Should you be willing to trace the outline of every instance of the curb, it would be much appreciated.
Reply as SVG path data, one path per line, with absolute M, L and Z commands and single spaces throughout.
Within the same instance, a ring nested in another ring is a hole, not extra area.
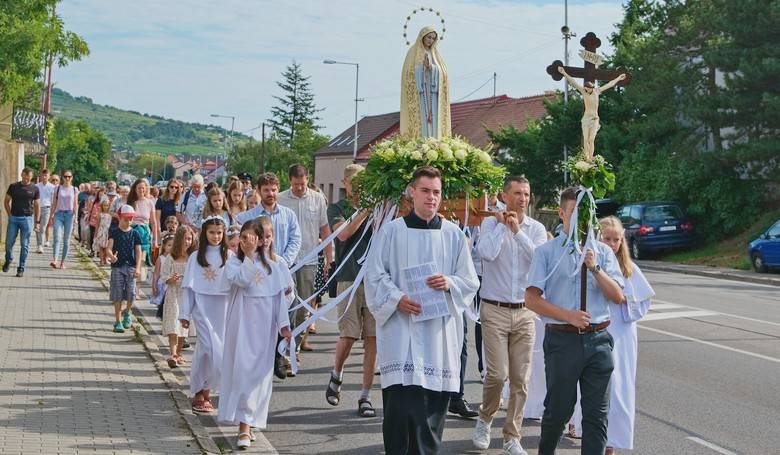
M 183 388 L 181 383 L 172 372 L 162 366 L 167 366 L 165 356 L 161 353 L 159 345 L 155 342 L 149 331 L 150 326 L 136 305 L 132 305 L 132 310 L 137 322 L 132 328 L 136 335 L 140 340 L 145 350 L 152 360 L 156 371 L 170 391 L 170 395 L 179 414 L 192 434 L 201 450 L 208 454 L 221 454 L 225 451 L 219 447 L 207 430 L 200 422 L 197 416 L 192 413 L 190 400 Z M 105 289 L 109 290 L 109 283 L 104 271 L 98 268 L 80 245 L 76 245 L 80 263 L 85 269 L 93 274 Z
M 644 270 L 648 270 L 699 276 L 711 278 L 725 279 L 743 282 L 775 286 L 780 286 L 780 278 L 768 277 L 764 277 L 759 275 L 753 276 L 730 272 L 726 269 L 718 269 L 710 271 L 693 268 L 670 265 L 660 265 L 656 263 L 645 263 L 638 260 L 638 265 Z

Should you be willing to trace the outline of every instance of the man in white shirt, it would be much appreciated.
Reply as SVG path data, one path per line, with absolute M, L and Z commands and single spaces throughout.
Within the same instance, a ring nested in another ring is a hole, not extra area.
M 480 449 L 487 449 L 490 444 L 490 428 L 494 414 L 498 410 L 504 383 L 509 378 L 509 399 L 507 405 L 507 415 L 503 429 L 504 453 L 510 455 L 527 455 L 520 443 L 520 430 L 527 393 L 532 351 L 535 338 L 534 313 L 525 307 L 524 298 L 531 261 L 536 248 L 547 241 L 544 225 L 526 215 L 531 196 L 530 183 L 524 176 L 515 176 L 507 178 L 503 190 L 503 199 L 506 205 L 506 212 L 496 212 L 495 216 L 487 218 L 481 224 L 477 251 L 482 261 L 483 277 L 480 292 L 481 301 L 480 314 L 486 371 L 483 389 L 483 398 L 473 436 L 473 444 Z
M 36 231 L 37 253 L 42 254 L 44 246 L 49 247 L 49 227 L 48 222 L 50 213 L 52 198 L 52 194 L 56 186 L 49 182 L 49 172 L 47 168 L 40 171 L 39 182 L 35 184 L 39 190 L 40 218 L 36 222 L 40 224 L 40 229 Z
M 459 390 L 460 353 L 463 337 L 463 312 L 470 306 L 479 286 L 466 237 L 458 226 L 439 217 L 437 213 L 442 198 L 442 182 L 440 170 L 424 165 L 414 172 L 409 190 L 413 205 L 410 215 L 392 220 L 376 234 L 376 243 L 367 262 L 365 288 L 368 306 L 376 321 L 377 345 L 384 408 L 383 431 L 384 446 L 386 454 L 436 454 L 440 447 L 450 394 Z M 418 302 L 410 298 L 409 281 L 403 276 L 412 273 L 414 266 L 420 274 L 425 269 L 433 270 L 434 274 L 419 277 L 423 282 L 423 288 L 414 293 L 434 293 Z M 437 297 L 443 297 L 445 306 L 435 305 Z
M 194 174 L 190 180 L 190 189 L 184 194 L 177 214 L 180 224 L 190 226 L 196 233 L 200 230 L 198 224 L 204 207 L 206 202 L 206 195 L 203 189 L 204 183 L 203 176 L 199 174 Z
M 305 260 L 305 256 L 319 245 L 321 239 L 325 239 L 332 233 L 328 223 L 327 210 L 328 205 L 324 195 L 308 187 L 308 170 L 302 164 L 295 164 L 289 168 L 288 174 L 291 186 L 288 190 L 282 191 L 278 196 L 279 204 L 290 209 L 295 213 L 301 233 L 301 244 L 299 253 L 296 261 Z M 314 294 L 318 263 L 318 258 L 316 255 L 308 260 L 304 266 L 294 273 L 297 294 L 301 299 L 306 300 Z M 325 260 L 324 264 L 323 275 L 327 276 L 333 257 L 333 247 L 330 243 L 324 250 Z M 299 308 L 295 313 L 293 320 L 294 327 L 300 325 L 308 316 L 308 311 L 304 308 Z M 308 332 L 300 339 L 296 340 L 296 344 L 300 350 L 307 351 L 313 350 L 307 341 Z

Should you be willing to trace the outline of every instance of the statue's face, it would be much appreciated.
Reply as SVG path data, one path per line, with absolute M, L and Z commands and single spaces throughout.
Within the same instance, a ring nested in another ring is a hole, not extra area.
M 589 94 L 593 92 L 593 89 L 594 87 L 592 83 L 588 82 L 589 83 L 585 83 L 584 88 L 586 92 L 587 93 Z
M 426 48 L 429 48 L 436 42 L 437 38 L 437 34 L 434 32 L 430 32 L 424 36 L 422 40 L 423 44 Z

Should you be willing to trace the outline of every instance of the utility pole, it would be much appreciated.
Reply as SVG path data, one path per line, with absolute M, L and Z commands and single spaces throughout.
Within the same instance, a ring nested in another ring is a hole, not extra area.
M 260 165 L 259 169 L 261 174 L 265 173 L 265 161 L 264 163 L 265 157 L 265 127 L 266 125 L 264 121 L 261 125 L 261 136 L 260 153 L 259 162 L 260 160 Z
M 51 111 L 52 76 L 53 60 L 53 51 L 50 51 L 48 56 L 47 69 L 47 86 L 42 107 L 42 111 L 44 115 L 44 121 L 47 121 Z M 40 169 L 46 169 L 48 165 L 48 137 L 46 137 L 44 132 L 44 136 L 47 144 L 43 156 L 43 161 Z M 52 7 L 52 21 L 53 23 L 56 16 L 56 1 Z
M 497 74 L 495 71 L 493 74 L 493 98 L 494 104 L 496 101 L 496 90 Z
M 568 25 L 568 0 L 564 0 L 564 26 L 560 28 L 563 35 L 564 43 L 564 65 L 569 66 L 569 53 L 568 48 L 569 40 L 577 35 L 571 31 Z M 565 109 L 568 104 L 569 92 L 569 86 L 568 81 L 564 78 L 564 103 Z M 563 149 L 564 157 L 564 161 L 568 161 L 568 148 L 565 143 Z M 568 172 L 564 169 L 564 185 L 568 185 Z

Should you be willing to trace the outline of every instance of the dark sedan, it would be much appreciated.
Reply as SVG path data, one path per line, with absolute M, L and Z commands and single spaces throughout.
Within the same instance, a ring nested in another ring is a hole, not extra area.
M 631 255 L 635 259 L 640 259 L 649 253 L 665 250 L 690 248 L 693 242 L 693 225 L 685 212 L 676 202 L 641 202 L 622 206 L 617 210 L 616 215 L 624 225 Z

